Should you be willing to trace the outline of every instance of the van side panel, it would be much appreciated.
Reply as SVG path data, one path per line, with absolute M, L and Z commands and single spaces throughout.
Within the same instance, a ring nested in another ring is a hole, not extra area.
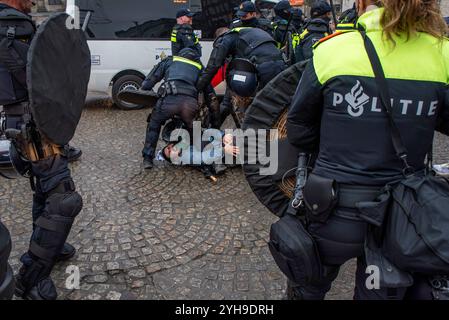
M 166 57 L 171 55 L 171 45 L 169 41 L 139 40 L 88 40 L 91 53 L 92 72 L 89 84 L 89 91 L 107 93 L 112 79 L 120 72 L 126 70 L 135 70 L 146 76 L 156 64 Z M 213 41 L 202 42 L 203 50 L 203 64 L 206 65 L 212 50 Z

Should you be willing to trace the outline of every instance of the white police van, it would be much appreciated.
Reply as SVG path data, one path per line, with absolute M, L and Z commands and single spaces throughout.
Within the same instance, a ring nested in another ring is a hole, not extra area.
M 67 12 L 75 18 L 75 23 L 81 26 L 86 33 L 91 52 L 92 68 L 92 73 L 89 85 L 90 92 L 107 93 L 111 95 L 116 105 L 123 109 L 134 109 L 140 107 L 118 100 L 117 95 L 122 89 L 138 89 L 144 78 L 161 59 L 171 54 L 171 47 L 170 38 L 172 29 L 176 22 L 176 12 L 182 8 L 188 8 L 195 13 L 193 26 L 200 38 L 203 49 L 203 63 L 206 64 L 212 50 L 214 34 L 218 27 L 228 26 L 232 19 L 233 8 L 238 6 L 242 0 L 74 0 L 67 0 Z M 219 93 L 224 90 L 219 88 Z

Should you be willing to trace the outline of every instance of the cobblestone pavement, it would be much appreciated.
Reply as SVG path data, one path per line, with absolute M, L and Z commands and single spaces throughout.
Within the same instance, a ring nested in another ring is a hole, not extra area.
M 269 228 L 275 219 L 257 200 L 250 190 L 240 169 L 231 170 L 215 184 L 205 179 L 202 174 L 192 169 L 171 167 L 160 164 L 150 172 L 144 172 L 141 168 L 140 152 L 142 147 L 148 110 L 126 112 L 112 108 L 106 104 L 91 103 L 85 110 L 73 144 L 84 149 L 82 160 L 72 166 L 73 177 L 84 200 L 84 208 L 77 220 L 69 240 L 78 250 L 77 256 L 70 262 L 58 265 L 53 274 L 61 299 L 281 299 L 285 288 L 285 279 L 275 265 L 266 246 Z M 19 267 L 18 258 L 26 249 L 31 230 L 31 194 L 27 181 L 22 179 L 13 181 L 0 180 L 0 198 L 1 218 L 10 229 L 14 245 L 11 263 L 16 272 Z M 329 296 L 330 299 L 352 299 L 354 262 L 344 267 Z M 66 268 L 71 265 L 79 266 L 81 273 L 81 286 L 79 290 L 65 290 Z

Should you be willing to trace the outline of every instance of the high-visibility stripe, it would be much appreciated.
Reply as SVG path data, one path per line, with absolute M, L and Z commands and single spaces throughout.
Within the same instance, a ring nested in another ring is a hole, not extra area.
M 182 57 L 176 56 L 174 56 L 173 59 L 173 61 L 181 62 L 184 63 L 189 64 L 194 66 L 200 70 L 202 70 L 202 65 L 196 62 Z
M 354 24 L 352 23 L 341 23 L 337 25 L 336 30 L 355 30 L 356 28 Z
M 176 43 L 177 41 L 177 30 L 173 30 L 171 36 L 171 42 L 172 42 Z
M 293 35 L 292 33 L 292 43 L 293 49 L 297 49 L 295 48 L 299 45 L 300 41 L 300 35 L 298 33 L 294 33 Z
M 383 9 L 377 9 L 364 14 L 359 20 L 359 24 L 363 25 L 367 28 L 369 37 L 372 41 L 381 60 L 385 74 L 388 79 L 395 79 L 449 83 L 448 75 L 449 71 L 449 43 L 438 39 L 426 33 L 420 33 L 408 39 L 405 35 L 394 36 L 396 46 L 385 40 L 382 29 L 379 23 Z M 320 83 L 324 84 L 335 77 L 346 76 L 374 77 L 373 70 L 365 50 L 363 39 L 359 32 L 347 32 L 323 42 L 315 49 L 313 58 L 316 75 Z M 428 49 L 433 47 L 433 51 Z
M 309 31 L 306 29 L 304 32 L 299 35 L 301 41 L 302 40 L 303 40 L 308 33 L 309 35 Z
M 240 32 L 241 30 L 248 29 L 252 29 L 252 27 L 237 27 L 239 28 L 235 28 L 230 31 Z

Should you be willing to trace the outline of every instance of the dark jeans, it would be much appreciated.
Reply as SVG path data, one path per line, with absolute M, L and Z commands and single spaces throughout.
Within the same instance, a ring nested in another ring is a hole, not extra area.
M 157 144 L 162 126 L 170 119 L 178 115 L 186 125 L 188 129 L 192 129 L 194 120 L 199 109 L 197 99 L 184 95 L 171 95 L 159 100 L 154 110 L 151 115 L 147 128 L 145 145 L 142 154 L 144 158 L 154 159 L 156 151 Z
M 332 284 L 338 276 L 341 266 L 354 258 L 358 258 L 356 277 L 355 300 L 402 300 L 407 299 L 432 300 L 432 289 L 426 278 L 415 276 L 415 285 L 410 288 L 389 289 L 385 288 L 377 290 L 369 290 L 366 285 L 367 279 L 371 275 L 366 273 L 367 267 L 364 256 L 364 246 L 367 229 L 367 224 L 358 218 L 355 210 L 343 208 L 339 208 L 332 214 L 327 223 L 323 224 L 319 223 L 312 223 L 309 228 L 310 234 L 315 238 L 323 265 L 324 265 L 325 275 L 319 282 L 304 284 L 297 284 L 289 283 L 289 290 L 292 295 L 291 299 L 316 300 L 323 300 L 331 288 Z

